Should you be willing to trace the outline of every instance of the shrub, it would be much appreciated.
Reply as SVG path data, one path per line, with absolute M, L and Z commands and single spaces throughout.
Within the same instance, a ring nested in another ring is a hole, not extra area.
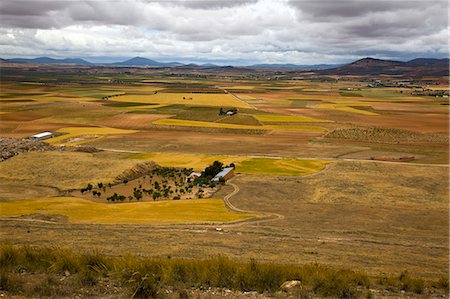
M 0 271 L 0 290 L 16 293 L 22 291 L 24 286 L 24 282 L 21 278 L 21 277 L 14 273 L 9 272 L 5 269 L 2 268 Z
M 160 290 L 160 282 L 158 278 L 154 275 L 148 274 L 142 277 L 137 274 L 135 278 L 128 281 L 131 284 L 134 291 L 131 298 L 157 298 L 159 294 Z
M 413 292 L 419 294 L 423 293 L 425 287 L 425 283 L 423 279 L 417 278 L 412 278 L 407 271 L 403 271 L 399 276 L 399 280 L 401 284 L 401 289 L 405 291 L 408 291 Z

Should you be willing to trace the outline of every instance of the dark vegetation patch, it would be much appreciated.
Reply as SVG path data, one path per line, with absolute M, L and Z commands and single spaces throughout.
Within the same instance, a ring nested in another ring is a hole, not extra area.
M 341 91 L 340 90 L 339 95 L 347 97 L 364 97 L 361 94 L 353 92 L 347 91 Z
M 414 277 L 406 271 L 397 276 L 369 277 L 366 273 L 349 270 L 330 268 L 316 264 L 296 265 L 260 263 L 254 260 L 246 262 L 236 262 L 222 256 L 200 259 L 143 258 L 132 255 L 121 257 L 106 256 L 98 252 L 78 253 L 64 249 L 55 249 L 36 247 L 15 247 L 4 244 L 0 249 L 0 290 L 10 296 L 41 297 L 71 297 L 75 295 L 85 297 L 114 295 L 120 297 L 143 298 L 166 298 L 169 290 L 190 290 L 194 288 L 206 290 L 213 287 L 245 292 L 251 291 L 287 297 L 291 294 L 281 288 L 284 282 L 295 280 L 301 283 L 293 290 L 301 297 L 311 297 L 355 298 L 366 296 L 374 290 L 387 290 L 394 294 L 402 292 L 425 295 L 448 292 L 448 279 L 444 277 L 436 281 L 428 281 Z
M 241 125 L 247 125 L 260 126 L 262 125 L 254 116 L 245 114 L 237 114 L 230 116 L 226 116 L 218 120 L 217 122 L 220 123 L 236 124 Z
M 255 114 L 272 114 L 267 112 L 252 110 L 254 109 L 238 109 L 238 113 L 230 117 L 231 116 L 226 117 L 226 121 L 220 114 L 220 110 L 225 111 L 233 109 L 235 107 L 227 106 L 220 107 L 202 106 L 192 106 L 177 104 L 154 108 L 156 109 L 143 109 L 130 111 L 127 113 L 146 114 L 165 114 L 174 115 L 173 118 L 185 120 L 204 121 L 212 122 L 220 119 L 224 119 L 220 122 L 243 124 L 261 125 L 250 115 Z M 247 115 L 241 117 L 238 115 L 243 115 Z M 232 119 L 234 116 L 236 120 Z M 227 122 L 228 120 L 232 122 Z
M 39 141 L 34 141 L 26 139 L 22 139 L 10 138 L 0 137 L 0 162 L 8 159 L 19 154 L 24 152 L 39 151 L 48 151 L 61 150 L 61 149 L 50 145 L 47 143 Z
M 168 88 L 161 90 L 160 91 L 160 92 L 167 93 L 200 93 L 205 94 L 203 93 L 212 94 L 222 94 L 226 93 L 222 90 L 217 88 L 192 88 L 186 87 L 188 88 L 177 87 L 179 88 Z
M 307 105 L 315 104 L 319 104 L 323 102 L 320 100 L 306 99 L 308 100 L 300 99 L 302 100 L 296 99 L 289 99 L 287 100 L 291 101 L 291 105 L 292 107 L 305 108 L 309 106 Z

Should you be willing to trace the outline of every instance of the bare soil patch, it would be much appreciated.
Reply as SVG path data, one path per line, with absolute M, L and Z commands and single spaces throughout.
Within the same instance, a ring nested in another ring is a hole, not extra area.
M 125 113 L 121 114 L 99 121 L 98 121 L 93 124 L 116 128 L 127 129 L 147 129 L 151 128 L 152 124 L 151 123 L 156 120 L 169 117 L 171 115 L 153 114 L 139 114 Z

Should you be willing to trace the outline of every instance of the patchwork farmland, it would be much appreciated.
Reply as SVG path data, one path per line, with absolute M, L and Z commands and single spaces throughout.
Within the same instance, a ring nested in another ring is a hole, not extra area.
M 448 98 L 413 94 L 415 90 L 402 86 L 372 87 L 374 80 L 399 81 L 397 76 L 328 76 L 306 72 L 286 72 L 240 69 L 218 72 L 205 68 L 188 71 L 176 68 L 125 68 L 127 73 L 106 67 L 34 66 L 8 65 L 2 68 L 0 111 L 0 145 L 4 159 L 0 164 L 0 242 L 18 250 L 32 246 L 38 250 L 51 246 L 83 254 L 91 253 L 93 248 L 110 259 L 119 259 L 129 252 L 146 259 L 172 259 L 184 267 L 199 260 L 216 258 L 239 273 L 250 260 L 279 274 L 276 287 L 239 289 L 237 279 L 229 284 L 211 283 L 212 287 L 229 287 L 236 291 L 258 291 L 272 297 L 286 279 L 295 280 L 293 267 L 319 267 L 327 281 L 343 280 L 352 296 L 432 297 L 446 296 L 448 289 L 448 213 L 449 145 Z M 442 77 L 422 78 L 410 78 L 425 89 L 449 90 Z M 317 281 L 303 280 L 305 294 L 341 298 L 343 293 L 325 293 L 315 288 Z M 234 177 L 212 182 L 211 177 L 225 167 L 233 168 Z M 21 140 L 48 130 L 53 138 L 37 141 Z M 102 282 L 111 279 L 113 266 L 105 261 L 105 272 Z M 125 293 L 113 294 L 111 290 L 97 282 L 96 286 L 108 295 L 123 297 Z M 185 273 L 186 284 L 199 285 L 192 277 Z M 2 250 L 1 262 L 8 252 L 8 248 Z M 220 258 L 232 260 L 234 264 L 228 264 Z

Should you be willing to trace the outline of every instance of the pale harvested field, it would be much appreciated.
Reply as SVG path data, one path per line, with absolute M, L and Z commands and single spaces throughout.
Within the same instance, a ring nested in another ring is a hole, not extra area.
M 230 200 L 237 208 L 281 214 L 284 219 L 271 221 L 221 226 L 224 232 L 217 232 L 214 226 L 199 226 L 91 225 L 2 220 L 2 240 L 18 244 L 53 245 L 57 246 L 72 247 L 77 250 L 90 251 L 94 248 L 112 254 L 121 255 L 132 246 L 134 254 L 155 256 L 190 257 L 202 257 L 223 254 L 239 260 L 254 258 L 258 260 L 301 264 L 315 262 L 332 266 L 363 270 L 373 274 L 390 273 L 397 274 L 407 269 L 411 274 L 431 278 L 446 276 L 448 269 L 448 168 L 351 162 L 340 162 L 317 174 L 307 177 L 285 177 L 242 175 L 232 181 L 240 187 L 240 192 Z M 220 197 L 230 192 L 232 188 L 226 187 L 214 197 Z
M 90 142 L 89 145 L 95 146 L 99 148 L 114 149 L 127 151 L 150 152 L 164 152 L 186 154 L 225 155 L 242 155 L 300 157 L 315 157 L 319 158 L 330 157 L 343 154 L 361 148 L 361 146 L 356 146 L 317 144 L 312 143 L 309 141 L 324 134 L 322 132 L 304 131 L 271 131 L 263 135 L 249 135 L 226 133 L 215 133 L 197 132 L 187 129 L 184 131 L 162 131 L 154 130 L 119 136 L 110 136 Z

